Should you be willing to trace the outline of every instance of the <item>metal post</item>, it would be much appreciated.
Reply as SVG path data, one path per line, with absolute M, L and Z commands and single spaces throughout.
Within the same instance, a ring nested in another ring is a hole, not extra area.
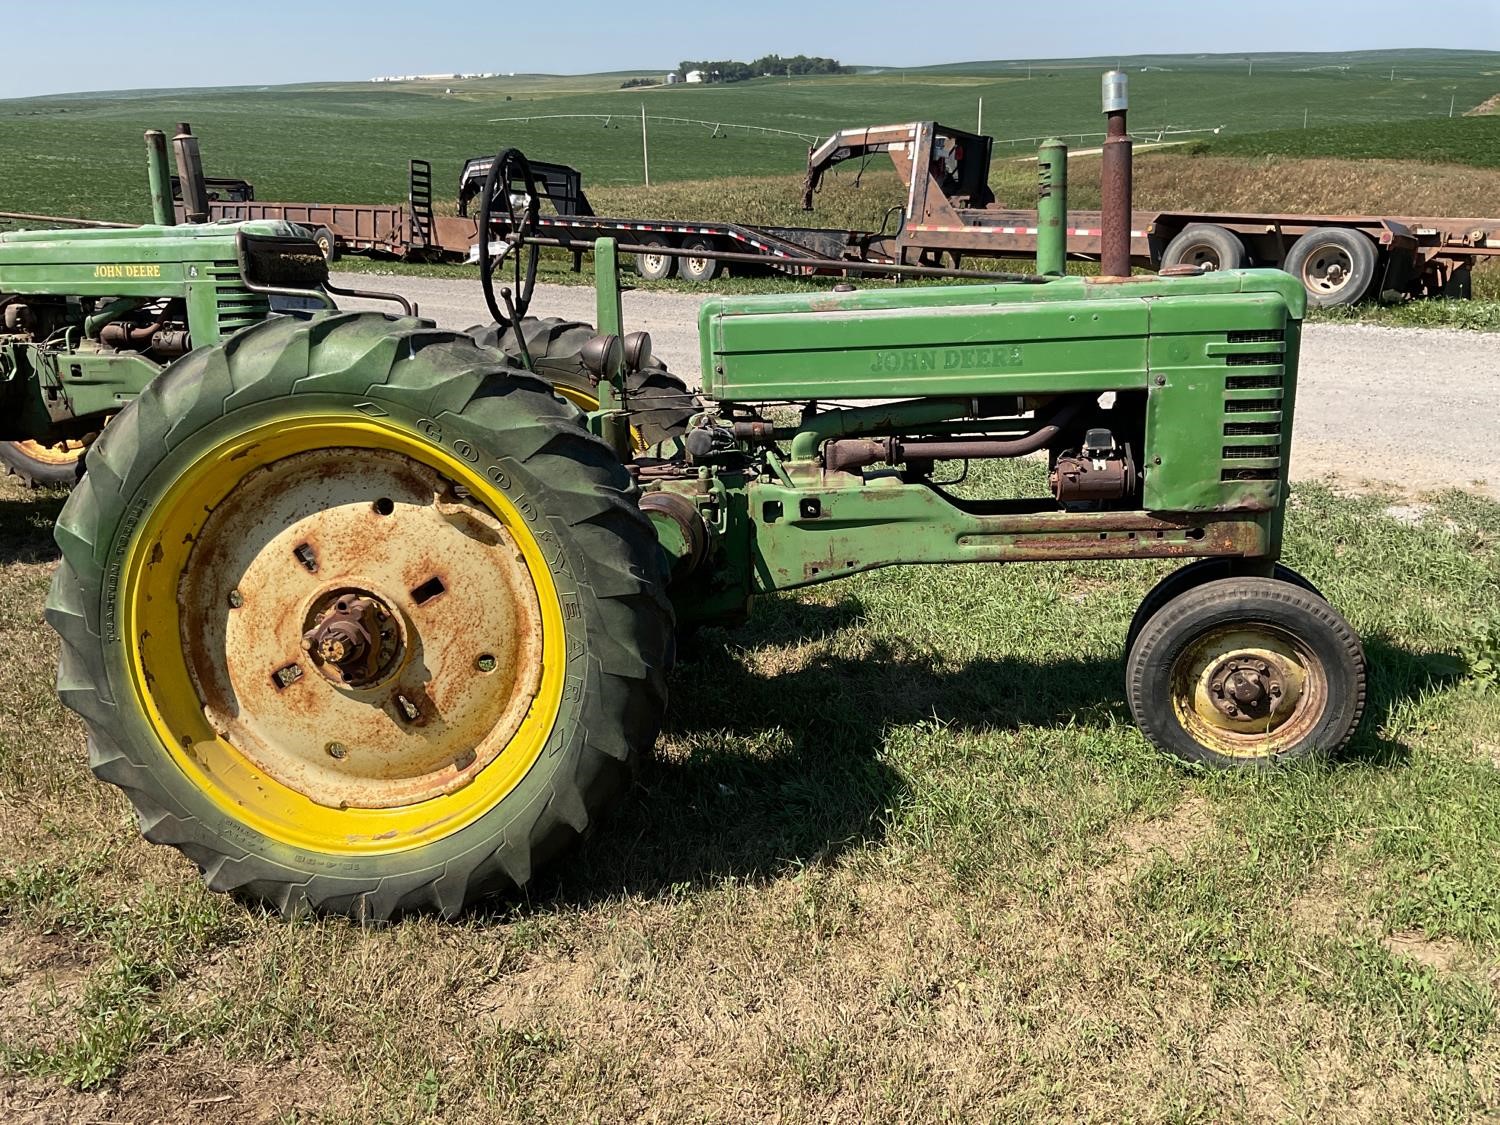
M 1066 272 L 1067 196 L 1067 145 L 1056 138 L 1047 138 L 1039 150 L 1037 265 L 1037 272 L 1042 275 L 1061 276 Z
M 1126 130 L 1126 114 L 1128 103 L 1127 78 L 1124 72 L 1116 70 L 1106 73 L 1103 78 L 1103 110 L 1107 119 L 1107 130 L 1101 158 L 1102 231 L 1101 242 L 1101 273 L 1108 277 L 1126 277 L 1131 273 L 1130 242 L 1133 143 Z
M 650 186 L 649 169 L 649 160 L 646 107 L 643 102 L 641 109 L 641 118 L 644 178 L 646 188 Z
M 145 134 L 147 149 L 147 166 L 152 208 L 153 222 L 165 226 L 176 225 L 168 170 L 165 134 L 158 130 L 148 130 Z
M 983 96 L 978 98 L 978 107 L 976 133 L 983 136 Z

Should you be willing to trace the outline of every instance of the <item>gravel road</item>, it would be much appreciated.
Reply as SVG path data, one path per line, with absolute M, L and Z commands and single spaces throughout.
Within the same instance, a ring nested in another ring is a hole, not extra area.
M 1415 492 L 1463 486 L 1500 498 L 1500 334 L 1313 323 L 1304 329 L 1292 470 L 1297 479 L 1332 477 L 1352 486 L 1373 482 Z M 697 383 L 696 315 L 703 296 L 638 290 L 624 295 L 626 325 L 650 331 L 656 351 L 674 370 Z M 476 280 L 346 274 L 335 276 L 338 286 L 396 289 L 419 304 L 420 312 L 444 327 L 462 329 L 489 318 Z M 538 285 L 532 309 L 547 315 L 594 321 L 592 288 Z M 345 300 L 344 307 L 365 307 L 365 302 Z

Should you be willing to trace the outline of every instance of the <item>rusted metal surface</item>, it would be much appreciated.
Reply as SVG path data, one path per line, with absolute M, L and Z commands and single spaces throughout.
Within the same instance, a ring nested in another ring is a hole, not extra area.
M 1246 624 L 1214 629 L 1190 641 L 1175 660 L 1171 678 L 1174 711 L 1195 739 L 1219 752 L 1238 757 L 1265 757 L 1303 740 L 1321 719 L 1328 702 L 1328 680 L 1320 662 L 1302 642 L 1271 627 Z
M 1101 197 L 1102 201 L 1101 272 L 1104 276 L 1128 276 L 1131 268 L 1130 222 L 1132 191 L 1132 159 L 1133 143 L 1127 132 L 1126 76 L 1120 71 L 1110 71 L 1104 77 L 1104 108 L 1107 120 L 1106 135 L 1101 154 Z
M 542 623 L 536 591 L 516 543 L 498 520 L 430 469 L 393 452 L 331 449 L 301 454 L 252 471 L 213 509 L 181 579 L 182 643 L 206 715 L 218 733 L 255 766 L 319 804 L 334 807 L 394 808 L 463 787 L 501 752 L 526 715 L 541 681 Z

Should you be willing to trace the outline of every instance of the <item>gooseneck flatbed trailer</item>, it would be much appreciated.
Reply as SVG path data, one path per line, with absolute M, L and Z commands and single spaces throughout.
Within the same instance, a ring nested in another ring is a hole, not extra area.
M 596 214 L 584 193 L 581 173 L 566 164 L 533 163 L 534 191 L 545 207 L 526 224 L 528 236 L 573 249 L 576 267 L 597 238 L 610 238 L 633 249 L 635 272 L 649 280 L 713 281 L 728 265 L 804 276 L 839 272 L 837 263 L 958 267 L 967 259 L 1032 259 L 1038 254 L 1038 210 L 1003 206 L 989 187 L 992 138 L 929 121 L 842 130 L 810 150 L 802 202 L 810 212 L 825 174 L 843 162 L 887 154 L 905 187 L 905 196 L 878 231 Z M 1132 266 L 1156 270 L 1185 266 L 1231 269 L 1247 266 L 1279 268 L 1299 278 L 1314 306 L 1348 305 L 1369 298 L 1468 297 L 1475 264 L 1500 253 L 1500 218 L 1123 210 L 1129 216 L 1128 245 Z M 469 207 L 489 173 L 488 157 L 468 160 L 459 177 L 456 215 L 435 214 L 429 162 L 410 160 L 408 194 L 405 204 L 294 203 L 255 200 L 251 187 L 205 201 L 209 220 L 281 219 L 312 229 L 330 261 L 344 252 L 422 260 L 472 261 L 480 232 Z M 1102 261 L 1105 211 L 1068 211 L 1065 222 L 1066 256 L 1073 261 Z M 491 215 L 490 241 L 499 244 L 517 230 L 516 216 L 503 210 Z M 512 184 L 516 198 L 526 185 Z

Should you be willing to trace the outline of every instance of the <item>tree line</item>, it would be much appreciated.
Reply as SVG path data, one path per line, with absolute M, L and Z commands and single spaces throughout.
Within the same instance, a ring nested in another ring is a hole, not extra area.
M 797 55 L 788 57 L 773 54 L 758 58 L 748 63 L 732 60 L 681 61 L 676 73 L 685 79 L 689 72 L 702 71 L 706 81 L 726 83 L 743 81 L 763 76 L 818 75 L 851 73 L 854 68 L 844 66 L 837 59 L 815 56 Z

